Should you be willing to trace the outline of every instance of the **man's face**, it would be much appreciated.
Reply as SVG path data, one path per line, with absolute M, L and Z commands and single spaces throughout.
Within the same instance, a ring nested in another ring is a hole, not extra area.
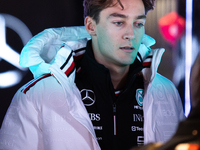
M 124 9 L 118 4 L 112 7 L 109 7 L 101 11 L 100 15 L 100 19 L 98 24 L 95 23 L 96 34 L 92 37 L 94 53 L 95 58 L 99 63 L 104 64 L 109 64 L 110 66 L 114 65 L 121 66 L 125 66 L 129 65 L 133 63 L 136 57 L 142 38 L 144 34 L 144 26 L 146 18 L 145 13 L 145 9 L 142 0 L 121 0 Z

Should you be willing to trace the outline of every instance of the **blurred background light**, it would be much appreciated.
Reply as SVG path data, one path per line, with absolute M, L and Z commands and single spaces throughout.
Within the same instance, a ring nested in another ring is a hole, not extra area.
M 0 88 L 7 88 L 12 86 L 20 82 L 22 78 L 22 77 L 20 72 L 16 70 L 17 71 L 10 71 L 4 72 L 0 74 Z
M 190 111 L 191 106 L 190 105 L 190 83 L 189 85 L 190 74 L 192 62 L 192 20 L 193 4 L 193 0 L 186 0 L 186 25 L 185 44 L 186 49 L 185 52 L 185 114 L 187 117 Z

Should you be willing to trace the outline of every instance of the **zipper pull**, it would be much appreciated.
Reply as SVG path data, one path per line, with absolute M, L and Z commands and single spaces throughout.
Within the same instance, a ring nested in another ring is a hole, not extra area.
M 116 104 L 114 102 L 113 107 L 113 112 L 115 116 L 116 113 Z

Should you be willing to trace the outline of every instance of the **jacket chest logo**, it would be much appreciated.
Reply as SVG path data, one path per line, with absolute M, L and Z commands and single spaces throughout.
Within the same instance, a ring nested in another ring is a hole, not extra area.
M 137 89 L 136 92 L 136 99 L 139 105 L 142 106 L 143 104 L 143 98 L 144 90 L 142 89 Z
M 95 103 L 96 99 L 95 95 L 93 91 L 88 89 L 82 89 L 81 92 L 82 100 L 85 106 L 91 106 Z

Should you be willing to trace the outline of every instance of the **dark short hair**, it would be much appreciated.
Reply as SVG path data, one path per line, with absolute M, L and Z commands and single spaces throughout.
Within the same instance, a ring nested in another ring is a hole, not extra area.
M 123 10 L 124 8 L 120 0 L 116 0 L 118 1 L 115 3 L 112 2 L 115 0 L 85 0 L 83 1 L 84 11 L 84 17 L 89 16 L 93 18 L 96 22 L 97 24 L 99 21 L 99 16 L 100 12 L 104 9 L 115 5 L 119 3 Z M 153 9 L 154 8 L 154 4 L 155 0 L 142 0 L 144 4 L 145 9 L 145 13 L 146 15 L 148 11 Z

